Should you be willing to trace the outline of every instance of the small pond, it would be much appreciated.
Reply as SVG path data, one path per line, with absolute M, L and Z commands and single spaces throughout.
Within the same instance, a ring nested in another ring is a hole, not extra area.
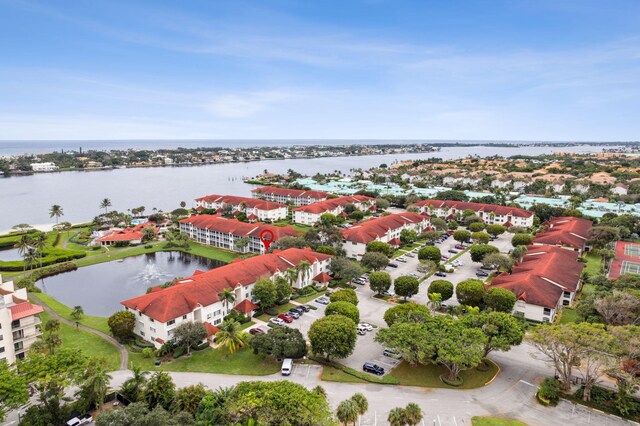
M 22 256 L 20 256 L 19 250 L 15 248 L 11 248 L 7 249 L 1 249 L 0 252 L 0 261 L 10 261 L 23 260 Z
M 44 279 L 44 285 L 40 280 L 37 284 L 44 292 L 66 305 L 72 307 L 78 305 L 82 306 L 85 314 L 97 316 L 109 316 L 117 310 L 122 309 L 121 301 L 144 294 L 149 287 L 171 281 L 177 277 L 188 277 L 197 269 L 206 271 L 224 265 L 225 263 L 186 253 L 176 252 L 158 252 L 90 266 Z

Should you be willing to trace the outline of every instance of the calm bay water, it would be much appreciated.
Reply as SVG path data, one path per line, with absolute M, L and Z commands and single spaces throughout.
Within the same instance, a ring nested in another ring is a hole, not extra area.
M 224 265 L 224 263 L 189 254 L 177 252 L 159 252 L 127 258 L 120 261 L 115 261 L 84 267 L 77 270 L 47 278 L 37 284 L 44 292 L 67 306 L 82 306 L 85 314 L 99 316 L 110 316 L 113 312 L 122 309 L 121 301 L 144 294 L 148 287 L 165 283 L 177 277 L 191 276 L 196 269 L 209 270 Z
M 602 146 L 570 146 L 566 149 L 545 147 L 450 146 L 434 153 L 305 159 L 275 160 L 188 167 L 173 167 L 143 168 L 85 172 L 65 172 L 0 178 L 0 232 L 20 223 L 39 225 L 51 223 L 48 212 L 51 205 L 58 204 L 62 206 L 64 213 L 62 220 L 77 223 L 88 221 L 101 212 L 99 206 L 101 199 L 110 198 L 114 209 L 122 211 L 144 205 L 148 214 L 155 208 L 169 211 L 179 207 L 181 200 L 192 206 L 194 198 L 213 193 L 249 196 L 253 186 L 244 183 L 241 178 L 254 176 L 265 171 L 282 173 L 290 169 L 310 175 L 338 170 L 345 173 L 354 168 L 368 168 L 385 163 L 434 157 L 453 159 L 474 155 L 484 157 L 496 155 L 507 156 L 519 154 L 536 155 L 565 150 L 576 152 L 601 152 Z

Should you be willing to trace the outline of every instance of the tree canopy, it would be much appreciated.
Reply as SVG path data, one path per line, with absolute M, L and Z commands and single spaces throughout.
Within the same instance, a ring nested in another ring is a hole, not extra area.
M 345 358 L 352 354 L 355 347 L 357 337 L 356 330 L 356 323 L 349 318 L 342 315 L 330 315 L 315 321 L 312 325 L 308 333 L 308 337 L 311 344 L 312 352 L 317 355 L 321 355 L 328 359 L 335 358 Z

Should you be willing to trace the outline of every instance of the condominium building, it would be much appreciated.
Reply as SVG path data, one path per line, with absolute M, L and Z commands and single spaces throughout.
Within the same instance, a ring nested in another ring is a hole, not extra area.
M 338 216 L 342 215 L 347 216 L 344 211 L 345 205 L 352 204 L 359 210 L 365 210 L 371 208 L 374 202 L 373 198 L 361 195 L 355 195 L 353 196 L 346 196 L 329 199 L 300 207 L 293 210 L 293 222 L 306 225 L 312 225 L 318 222 L 323 214 L 328 213 Z
M 455 201 L 449 200 L 444 201 L 440 200 L 423 200 L 415 203 L 421 213 L 425 213 L 430 215 L 448 219 L 456 219 L 463 214 L 464 210 L 471 210 L 482 219 L 483 222 L 489 224 L 500 224 L 508 227 L 513 226 L 529 227 L 533 226 L 534 218 L 534 213 L 528 210 L 512 207 L 481 203 Z
M 33 304 L 28 301 L 26 289 L 16 289 L 12 281 L 3 283 L 0 276 L 0 360 L 6 360 L 10 365 L 18 359 L 24 358 L 30 347 L 38 338 L 41 334 L 40 325 L 41 321 L 38 315 L 44 311 L 42 307 Z
M 195 206 L 196 210 L 212 209 L 220 213 L 228 208 L 236 215 L 241 212 L 244 213 L 249 221 L 276 221 L 286 219 L 288 215 L 288 207 L 283 204 L 253 198 L 213 194 L 195 199 Z
M 252 190 L 253 197 L 263 199 L 269 201 L 286 204 L 291 204 L 295 206 L 302 206 L 326 200 L 330 194 L 322 191 L 310 190 L 303 190 L 284 188 L 269 186 L 264 186 Z
M 272 243 L 283 237 L 300 235 L 302 233 L 287 225 L 283 227 L 260 223 L 248 223 L 215 215 L 200 214 L 179 221 L 180 232 L 188 234 L 191 239 L 202 244 L 210 245 L 233 251 L 244 252 L 265 253 L 266 249 L 260 238 L 263 232 L 273 235 Z
M 292 287 L 299 289 L 321 279 L 329 269 L 331 256 L 314 252 L 310 249 L 291 248 L 242 260 L 205 272 L 197 270 L 192 276 L 174 281 L 172 286 L 163 289 L 156 287 L 149 293 L 121 302 L 125 310 L 132 312 L 136 315 L 135 334 L 159 347 L 165 342 L 174 338 L 173 334 L 175 327 L 186 321 L 203 322 L 211 337 L 218 331 L 217 327 L 232 310 L 251 316 L 258 307 L 254 302 L 252 292 L 255 282 L 262 278 L 274 279 L 285 276 L 288 269 L 298 269 L 298 276 Z M 219 294 L 225 289 L 233 290 L 236 299 L 228 304 L 220 300 Z
M 533 245 L 550 245 L 576 251 L 582 253 L 587 247 L 587 242 L 589 238 L 589 232 L 593 225 L 592 221 L 585 219 L 573 217 L 559 217 L 553 218 L 544 224 L 544 231 L 537 233 L 533 241 Z

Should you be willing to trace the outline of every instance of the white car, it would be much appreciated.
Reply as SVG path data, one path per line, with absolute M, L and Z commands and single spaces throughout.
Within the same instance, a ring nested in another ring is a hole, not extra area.
M 271 322 L 272 324 L 279 325 L 285 325 L 285 323 L 282 319 L 275 317 L 276 318 L 272 318 L 268 321 Z
M 362 323 L 358 324 L 358 327 L 362 327 L 363 328 L 367 331 L 371 331 L 373 330 L 373 326 L 367 323 Z

